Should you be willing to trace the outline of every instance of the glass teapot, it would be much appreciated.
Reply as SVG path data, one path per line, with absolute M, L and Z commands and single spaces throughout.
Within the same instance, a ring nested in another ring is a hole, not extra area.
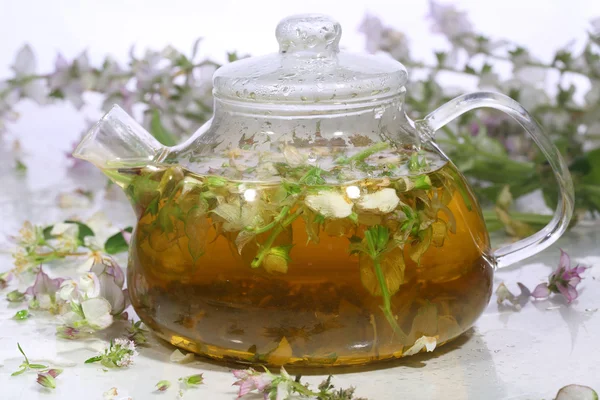
M 288 17 L 277 25 L 278 53 L 236 61 L 219 68 L 214 75 L 214 116 L 182 145 L 165 148 L 117 105 L 93 127 L 75 151 L 74 156 L 92 162 L 126 191 L 138 217 L 129 252 L 128 284 L 131 301 L 138 315 L 155 333 L 176 346 L 213 358 L 251 364 L 316 366 L 331 365 L 359 365 L 429 351 L 453 339 L 472 326 L 491 298 L 493 271 L 533 255 L 556 241 L 568 225 L 573 209 L 572 181 L 559 152 L 523 107 L 505 95 L 486 92 L 471 93 L 452 100 L 419 121 L 411 121 L 402 110 L 408 71 L 396 60 L 339 51 L 341 25 L 327 16 L 311 14 Z M 479 205 L 463 176 L 433 141 L 435 132 L 459 115 L 482 106 L 501 110 L 519 122 L 543 151 L 556 176 L 561 194 L 553 221 L 535 235 L 492 251 Z

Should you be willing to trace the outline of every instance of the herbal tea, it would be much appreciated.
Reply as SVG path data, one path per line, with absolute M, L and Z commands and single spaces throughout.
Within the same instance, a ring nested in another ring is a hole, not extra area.
M 492 282 L 492 266 L 484 254 L 489 250 L 489 239 L 476 202 L 454 165 L 428 162 L 414 153 L 405 164 L 410 173 L 362 167 L 363 178 L 340 183 L 345 171 L 312 166 L 273 165 L 281 179 L 275 182 L 246 179 L 243 174 L 196 174 L 177 166 L 152 166 L 114 171 L 137 209 L 139 221 L 131 244 L 128 287 L 138 315 L 159 335 L 179 347 L 217 359 L 261 364 L 355 365 L 412 354 L 422 349 L 425 343 L 434 347 L 456 337 L 472 325 L 489 301 Z

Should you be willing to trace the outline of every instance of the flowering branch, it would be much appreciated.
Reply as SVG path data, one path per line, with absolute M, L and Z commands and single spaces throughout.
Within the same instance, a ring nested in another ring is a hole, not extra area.
M 575 52 L 568 46 L 558 49 L 550 62 L 542 61 L 521 45 L 503 40 L 496 40 L 475 31 L 467 15 L 453 6 L 430 1 L 429 17 L 432 32 L 447 38 L 448 47 L 435 52 L 435 64 L 412 59 L 407 36 L 394 28 L 384 26 L 377 17 L 367 15 L 360 29 L 366 36 L 366 47 L 369 52 L 383 51 L 402 62 L 408 67 L 426 72 L 426 78 L 409 83 L 406 100 L 407 111 L 415 117 L 421 117 L 456 95 L 456 89 L 440 86 L 440 73 L 462 74 L 477 81 L 479 88 L 503 92 L 520 102 L 543 126 L 567 160 L 575 182 L 577 215 L 600 212 L 600 150 L 596 149 L 600 139 L 600 18 L 593 20 L 587 40 L 580 52 Z M 510 184 L 510 191 L 516 198 L 541 188 L 548 207 L 554 207 L 558 195 L 551 170 L 539 164 L 539 152 L 517 123 L 505 115 L 494 111 L 481 111 L 461 118 L 438 134 L 437 140 L 465 175 L 471 179 L 479 198 L 488 203 L 495 203 L 506 184 Z M 505 228 L 510 235 L 521 236 L 547 222 L 529 214 L 515 214 L 506 210 L 503 219 L 494 213 L 486 213 L 486 221 L 491 229 Z M 575 74 L 587 81 L 582 87 L 589 88 L 579 101 L 574 100 L 578 87 L 565 84 L 568 74 Z M 546 91 L 551 73 L 560 77 L 553 93 Z M 498 72 L 500 63 L 511 68 L 511 74 L 503 79 Z M 513 229 L 517 224 L 529 229 Z

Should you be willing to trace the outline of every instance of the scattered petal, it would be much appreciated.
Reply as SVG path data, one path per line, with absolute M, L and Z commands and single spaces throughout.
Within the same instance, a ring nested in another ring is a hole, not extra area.
M 118 395 L 118 391 L 116 387 L 113 387 L 107 391 L 103 393 L 104 400 L 112 400 Z

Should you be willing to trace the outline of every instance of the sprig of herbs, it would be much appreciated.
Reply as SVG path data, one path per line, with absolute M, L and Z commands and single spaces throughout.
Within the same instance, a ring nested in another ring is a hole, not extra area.
M 11 376 L 16 376 L 24 373 L 29 370 L 45 370 L 49 368 L 49 366 L 42 364 L 31 363 L 26 355 L 22 349 L 19 343 L 17 343 L 17 346 L 19 351 L 22 355 L 24 358 L 24 360 L 19 367 L 19 369 L 11 374 Z

